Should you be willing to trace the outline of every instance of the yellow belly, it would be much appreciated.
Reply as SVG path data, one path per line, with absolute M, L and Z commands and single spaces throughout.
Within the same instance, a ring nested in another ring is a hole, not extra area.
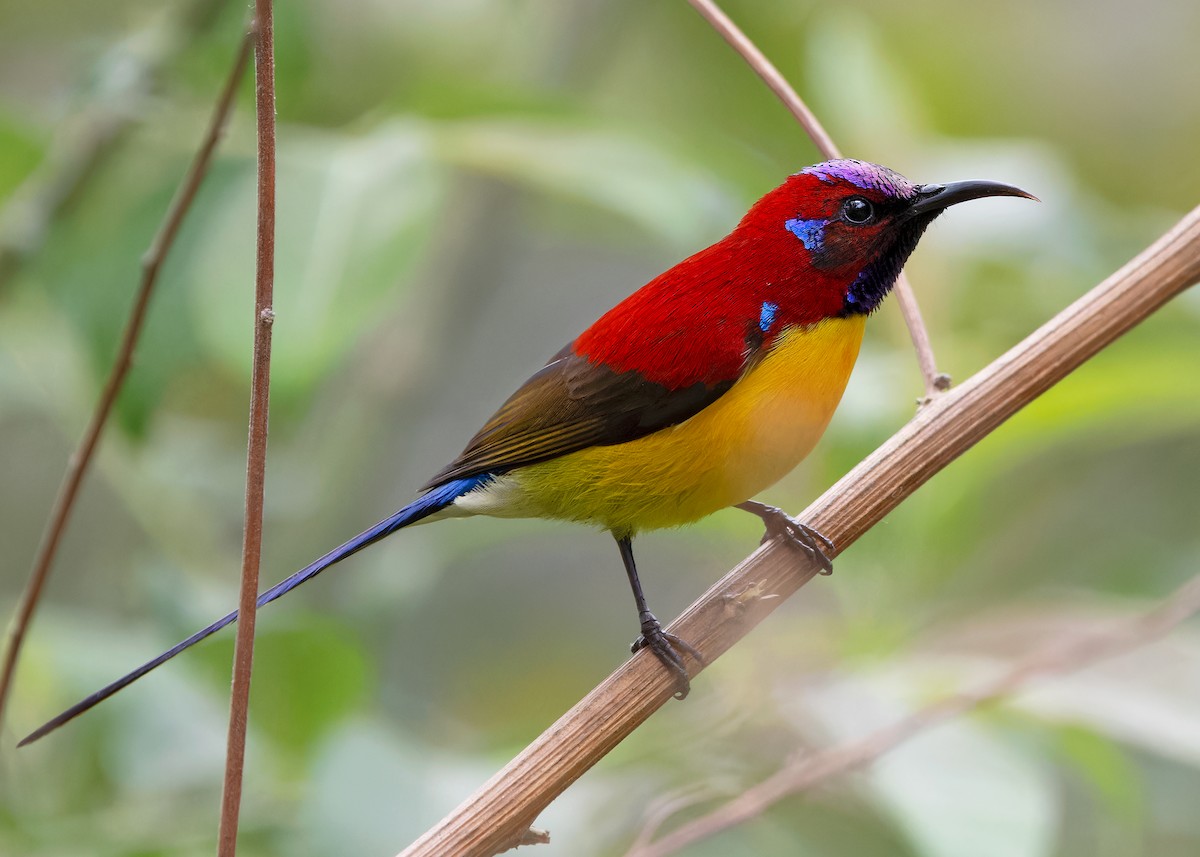
M 860 347 L 865 317 L 829 319 L 807 328 L 794 328 L 782 333 L 769 353 L 715 403 L 681 424 L 623 444 L 590 448 L 510 473 L 513 492 L 503 513 L 595 523 L 620 535 L 687 523 L 754 496 L 792 470 L 811 450 L 824 431 L 844 391 Z

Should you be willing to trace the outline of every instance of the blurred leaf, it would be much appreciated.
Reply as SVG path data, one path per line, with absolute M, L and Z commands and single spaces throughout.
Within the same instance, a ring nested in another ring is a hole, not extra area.
M 968 720 L 960 720 L 924 734 L 884 757 L 872 767 L 871 781 L 921 853 L 930 857 L 1035 857 L 1052 853 L 1057 809 L 1053 778 L 1048 766 L 1023 754 L 1018 748 Z
M 447 123 L 439 133 L 439 154 L 450 162 L 532 186 L 545 192 L 581 199 L 630 219 L 641 228 L 677 246 L 694 246 L 698 240 L 710 239 L 729 227 L 730 215 L 740 207 L 733 192 L 716 182 L 710 172 L 647 140 L 600 125 L 546 121 L 499 119 Z
M 10 201 L 5 199 L 33 170 L 42 157 L 43 145 L 38 136 L 17 117 L 0 108 L 0 205 L 6 204 Z M 16 224 L 5 224 L 5 228 L 14 228 Z
M 818 100 L 818 113 L 829 125 L 848 157 L 862 157 L 899 166 L 912 146 L 912 142 L 928 124 L 920 98 L 901 68 L 891 61 L 867 12 L 847 7 L 836 7 L 813 23 L 806 32 L 807 48 L 804 52 L 811 91 Z
M 1125 349 L 1103 353 L 1052 392 L 1032 403 L 981 450 L 980 457 L 993 467 L 1002 466 L 1001 461 L 1035 453 L 1065 443 L 1079 444 L 1082 439 L 1096 438 L 1098 446 L 1116 443 L 1128 445 L 1200 427 L 1200 374 L 1178 372 L 1194 355 L 1194 340 L 1166 336 L 1158 338 L 1152 351 Z
M 1052 769 L 1041 760 L 1032 757 L 1000 733 L 971 718 L 958 719 L 919 734 L 876 760 L 869 769 L 868 781 L 920 854 L 930 857 L 1038 857 L 1052 852 L 1059 808 Z M 837 742 L 859 739 L 908 715 L 913 708 L 900 701 L 916 685 L 913 675 L 882 672 L 867 679 L 837 681 L 805 694 L 800 723 L 815 715 Z
M 197 688 L 184 672 L 167 669 L 120 694 L 15 756 L 36 767 L 51 766 L 65 778 L 59 789 L 49 795 L 16 791 L 11 795 L 12 804 L 35 817 L 49 810 L 63 811 L 58 802 L 80 799 L 73 789 L 86 789 L 94 793 L 102 784 L 142 796 L 192 789 L 217 780 L 221 773 L 228 709 Z M 16 687 L 14 717 L 22 733 L 93 692 L 161 647 L 161 638 L 148 633 L 136 622 L 116 622 L 81 611 L 54 612 L 41 616 L 37 636 L 30 641 Z
M 332 734 L 313 763 L 308 796 L 298 819 L 298 831 L 291 853 L 318 855 L 335 854 L 386 854 L 394 852 L 421 832 L 422 823 L 431 813 L 428 772 L 421 754 L 398 742 L 392 735 L 373 724 L 360 722 Z
M 1057 731 L 1058 749 L 1081 774 L 1100 797 L 1109 811 L 1125 819 L 1137 818 L 1144 809 L 1141 774 L 1121 746 L 1110 738 L 1087 728 L 1068 723 Z
M 281 748 L 297 755 L 305 753 L 373 693 L 374 676 L 365 653 L 345 626 L 311 613 L 301 616 L 291 613 L 284 621 L 284 628 L 277 621 L 265 622 L 256 630 L 254 682 L 250 713 L 251 729 L 268 736 Z M 227 684 L 234 645 L 233 635 L 226 635 L 203 649 L 203 657 L 212 673 Z
M 60 313 L 78 329 L 81 346 L 89 358 L 91 372 L 97 383 L 108 374 L 141 274 L 139 262 L 160 223 L 176 184 L 186 167 L 188 154 L 152 134 L 132 140 L 102 161 L 87 181 L 88 193 L 83 193 L 66 209 L 46 235 L 43 247 L 22 273 L 20 285 L 54 300 Z M 119 399 L 117 416 L 126 430 L 140 432 L 157 403 L 162 391 L 182 366 L 195 365 L 196 351 L 190 328 L 183 317 L 181 296 L 169 283 L 170 262 L 156 293 L 136 358 L 138 371 L 131 373 Z
M 362 334 L 396 299 L 406 280 L 429 247 L 444 189 L 428 132 L 419 124 L 395 121 L 362 136 L 281 131 L 278 176 L 274 350 L 272 364 L 272 390 L 286 396 L 304 391 L 360 340 Z M 185 274 L 202 340 L 220 362 L 241 375 L 249 364 L 255 242 L 255 190 L 253 165 L 247 161 L 225 176 L 218 198 L 206 208 L 200 237 L 192 243 Z
M 1135 745 L 1178 761 L 1200 767 L 1200 636 L 1176 630 L 1170 637 L 1040 686 L 1016 702 L 1019 707 L 1058 721 L 1081 723 L 1115 740 Z

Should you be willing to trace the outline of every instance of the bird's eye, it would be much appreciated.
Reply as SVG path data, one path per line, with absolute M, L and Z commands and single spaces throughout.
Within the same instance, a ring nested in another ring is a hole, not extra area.
M 874 207 L 870 201 L 861 197 L 853 197 L 845 201 L 842 207 L 842 213 L 845 220 L 852 224 L 860 225 L 865 224 L 873 220 L 875 216 Z

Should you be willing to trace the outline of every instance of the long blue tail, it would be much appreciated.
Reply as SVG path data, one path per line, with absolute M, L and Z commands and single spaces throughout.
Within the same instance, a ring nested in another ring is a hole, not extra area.
M 277 599 L 347 557 L 402 528 L 419 521 L 450 505 L 456 499 L 490 481 L 492 476 L 485 474 L 453 481 L 434 488 L 391 516 L 369 528 L 259 595 L 256 603 L 259 608 Z M 19 742 L 18 746 L 23 746 L 39 739 L 106 699 L 190 647 L 236 621 L 239 612 L 235 610 L 139 667 L 94 693 L 49 721 Z

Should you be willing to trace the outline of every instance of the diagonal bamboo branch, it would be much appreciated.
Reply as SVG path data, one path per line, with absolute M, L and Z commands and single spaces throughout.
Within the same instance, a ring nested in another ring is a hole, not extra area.
M 165 215 L 161 226 L 142 260 L 142 278 L 110 374 L 92 417 L 76 450 L 71 457 L 12 626 L 0 676 L 0 719 L 2 723 L 8 694 L 24 640 L 51 569 L 81 486 L 86 475 L 103 431 L 130 369 L 159 273 L 205 176 L 223 132 L 248 61 L 251 41 L 248 34 L 242 41 L 231 70 L 212 114 L 206 134 Z
M 915 418 L 811 505 L 800 517 L 845 549 L 930 478 L 1039 395 L 1200 278 L 1200 211 L 1198 207 L 1140 255 L 960 386 L 934 399 Z M 592 691 L 467 800 L 403 852 L 401 857 L 432 857 L 447 854 L 488 857 L 518 838 L 551 801 L 673 696 L 673 678 L 648 654 L 641 651 Z M 759 548 L 670 624 L 670 630 L 695 646 L 711 664 L 820 570 L 811 560 L 774 541 Z
M 691 6 L 710 23 L 713 27 L 750 66 L 797 120 L 826 160 L 841 158 L 842 154 L 816 116 L 778 70 L 732 20 L 711 0 L 688 0 Z M 925 395 L 920 404 L 927 404 L 937 394 L 950 388 L 950 376 L 938 372 L 930 338 L 924 323 L 916 297 L 905 275 L 902 271 L 895 286 L 897 300 L 911 338 L 925 385 Z
M 1191 579 L 1153 609 L 1100 633 L 1072 634 L 1056 640 L 1025 657 L 997 677 L 933 703 L 860 739 L 794 760 L 732 800 L 674 830 L 652 843 L 643 835 L 624 857 L 666 857 L 689 845 L 757 817 L 784 797 L 811 789 L 831 778 L 866 766 L 912 738 L 947 721 L 1014 694 L 1038 678 L 1076 671 L 1158 640 L 1200 610 L 1200 574 Z

